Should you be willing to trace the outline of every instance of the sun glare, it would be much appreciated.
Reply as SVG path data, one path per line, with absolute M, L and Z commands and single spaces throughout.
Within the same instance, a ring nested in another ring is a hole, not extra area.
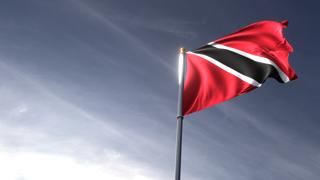
M 178 67 L 178 83 L 181 84 L 183 73 L 183 68 L 184 64 L 183 63 L 183 54 L 181 53 L 179 54 Z
M 82 161 L 78 161 L 72 158 L 64 156 L 46 154 L 30 153 L 6 153 L 0 152 L 0 167 L 1 171 L 0 175 L 0 179 L 7 180 L 21 180 L 19 179 L 28 180 L 73 180 L 126 180 L 130 179 L 135 180 L 151 180 L 151 178 L 145 176 L 140 173 L 137 169 L 124 165 L 119 167 L 117 164 L 110 163 L 106 166 L 100 164 L 88 163 Z

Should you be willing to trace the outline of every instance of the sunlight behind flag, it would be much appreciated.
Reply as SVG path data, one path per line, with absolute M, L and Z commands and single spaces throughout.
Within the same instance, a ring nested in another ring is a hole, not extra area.
M 0 169 L 5 169 L 5 171 L 1 171 L 0 176 L 0 180 L 15 180 L 19 179 L 30 180 L 80 180 L 86 180 L 90 179 L 97 180 L 125 180 L 129 179 L 136 180 L 155 180 L 158 179 L 144 175 L 145 171 L 141 167 L 131 166 L 127 162 L 123 162 L 117 157 L 112 158 L 105 163 L 101 163 L 92 161 L 80 160 L 71 156 L 33 152 L 10 152 L 0 151 Z M 119 155 L 111 155 L 115 157 Z
M 184 58 L 183 60 L 184 56 L 183 54 L 185 50 L 183 49 L 185 48 L 181 48 L 180 50 L 178 64 L 178 82 L 180 86 L 181 83 L 183 78 L 183 74 L 184 60 Z

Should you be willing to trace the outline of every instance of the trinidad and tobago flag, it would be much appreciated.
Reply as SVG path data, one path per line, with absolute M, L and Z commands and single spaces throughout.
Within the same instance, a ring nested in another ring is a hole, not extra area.
M 187 67 L 185 78 L 183 94 L 183 105 L 182 110 L 184 115 L 199 111 L 232 98 L 241 95 L 261 86 L 269 76 L 282 83 L 286 83 L 297 78 L 296 74 L 289 64 L 288 59 L 289 53 L 293 52 L 293 48 L 284 37 L 282 31 L 288 26 L 288 21 L 279 22 L 271 21 L 261 21 L 245 27 L 231 34 L 207 44 L 207 45 L 186 53 Z

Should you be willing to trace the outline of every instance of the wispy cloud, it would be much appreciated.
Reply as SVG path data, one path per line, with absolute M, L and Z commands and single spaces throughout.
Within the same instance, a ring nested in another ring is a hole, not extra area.
M 178 19 L 170 18 L 156 18 L 158 19 L 147 17 L 145 17 L 134 15 L 127 14 L 129 15 L 120 14 L 122 15 L 114 15 L 108 16 L 112 21 L 120 23 L 132 28 L 142 28 L 165 33 L 171 34 L 178 37 L 190 39 L 193 39 L 199 36 L 198 35 L 192 28 L 193 26 L 197 26 L 205 24 L 204 23 L 200 21 L 201 22 L 195 22 Z
M 155 51 L 151 49 L 143 42 L 138 38 L 119 26 L 114 23 L 107 17 L 92 8 L 87 4 L 85 2 L 77 1 L 73 1 L 75 5 L 78 5 L 82 12 L 87 14 L 94 18 L 102 24 L 109 28 L 113 29 L 115 34 L 118 34 L 125 38 L 125 43 L 132 43 L 134 48 L 138 49 L 150 57 L 154 60 L 166 67 L 172 70 L 173 70 L 173 67 L 168 63 L 162 59 L 158 55 L 154 53 Z

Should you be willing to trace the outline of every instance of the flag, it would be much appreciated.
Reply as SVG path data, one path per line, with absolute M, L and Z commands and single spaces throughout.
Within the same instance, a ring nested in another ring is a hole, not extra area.
M 288 21 L 279 22 L 271 21 L 260 21 L 247 26 L 231 34 L 209 43 L 207 45 L 186 53 L 186 62 L 187 60 L 183 96 L 183 103 L 182 107 L 183 115 L 187 115 L 194 112 L 199 111 L 248 92 L 261 86 L 269 77 L 273 78 L 282 83 L 286 83 L 297 78 L 295 73 L 288 61 L 289 53 L 293 52 L 293 48 L 285 38 L 283 34 L 283 29 L 287 27 Z

